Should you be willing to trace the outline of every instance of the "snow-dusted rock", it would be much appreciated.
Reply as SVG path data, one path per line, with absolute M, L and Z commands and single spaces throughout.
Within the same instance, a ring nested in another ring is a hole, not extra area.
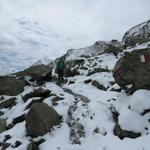
M 38 84 L 41 84 L 45 82 L 43 81 L 50 81 L 51 79 L 51 74 L 52 68 L 49 66 L 43 64 L 39 64 L 39 65 L 32 66 L 24 70 L 25 71 L 17 72 L 15 75 L 18 77 L 23 77 L 28 76 L 32 78 L 32 81 L 37 81 Z
M 60 58 L 63 58 L 65 63 L 65 76 L 68 77 L 78 75 L 90 75 L 99 72 L 109 72 L 111 68 L 107 68 L 107 64 L 104 62 L 103 58 L 104 56 L 109 57 L 115 57 L 120 51 L 121 53 L 121 43 L 116 40 L 113 40 L 108 42 L 102 41 L 98 41 L 93 45 L 85 48 L 77 49 L 72 49 L 68 50 L 66 54 L 62 57 Z M 108 59 L 112 59 L 114 58 L 110 58 Z M 55 62 L 59 61 L 59 59 Z
M 48 132 L 49 132 L 54 125 L 58 125 L 61 121 L 61 118 L 55 110 L 54 108 L 48 106 L 47 104 L 43 103 L 34 103 L 31 107 L 29 112 L 28 113 L 26 117 L 26 128 L 28 135 L 32 136 L 30 137 L 35 137 L 46 134 Z
M 24 101 L 25 102 L 29 99 L 35 97 L 39 97 L 48 98 L 46 97 L 50 96 L 51 91 L 47 89 L 44 89 L 40 87 L 34 90 L 29 93 L 26 94 L 22 96 L 22 98 Z
M 120 138 L 121 139 L 123 139 L 127 137 L 130 138 L 136 138 L 141 136 L 141 133 L 136 133 L 132 131 L 123 130 L 117 122 L 114 128 L 114 134 Z
M 132 28 L 128 31 L 126 32 L 123 38 L 123 42 L 125 46 L 125 47 L 130 46 L 134 46 L 138 43 L 139 44 L 144 43 L 148 41 L 150 41 L 150 20 L 147 21 L 136 26 Z
M 13 98 L 10 98 L 6 100 L 4 100 L 4 101 L 0 103 L 0 109 L 5 108 L 10 108 L 16 104 L 16 97 L 11 97 Z

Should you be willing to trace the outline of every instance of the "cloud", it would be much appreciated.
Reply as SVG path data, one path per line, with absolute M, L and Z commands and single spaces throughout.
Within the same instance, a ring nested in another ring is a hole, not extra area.
M 18 68 L 17 64 L 21 65 L 21 68 L 24 68 L 30 65 L 38 59 L 44 56 L 50 56 L 50 58 L 55 58 L 60 56 L 65 53 L 67 49 L 74 48 L 78 48 L 85 47 L 92 44 L 96 41 L 101 40 L 106 40 L 116 39 L 121 40 L 125 32 L 132 27 L 140 23 L 150 19 L 150 0 L 0 0 L 0 30 L 1 34 L 0 39 L 1 46 L 0 47 L 0 57 L 4 59 L 0 61 L 0 68 L 6 68 L 3 66 L 8 66 L 6 71 L 12 68 Z M 23 24 L 23 22 L 28 22 L 27 26 L 25 26 L 18 24 L 18 20 L 21 20 Z M 8 59 L 4 60 L 7 57 L 12 60 L 8 63 Z M 39 34 L 40 32 L 48 36 L 43 36 Z
M 90 39 L 89 41 L 97 40 L 101 39 L 102 40 L 109 40 L 113 38 L 121 39 L 121 38 L 126 30 L 133 26 L 150 18 L 150 10 L 149 8 L 150 4 L 150 0 L 128 0 L 124 1 L 116 0 L 75 0 L 77 1 L 71 0 L 20 0 L 7 0 L 0 2 L 3 6 L 3 10 L 7 16 L 10 12 L 13 15 L 9 16 L 15 18 L 24 16 L 24 17 L 41 22 L 44 24 L 51 26 L 52 29 L 57 31 L 71 38 L 80 38 L 85 37 Z M 7 20 L 6 18 L 3 20 Z

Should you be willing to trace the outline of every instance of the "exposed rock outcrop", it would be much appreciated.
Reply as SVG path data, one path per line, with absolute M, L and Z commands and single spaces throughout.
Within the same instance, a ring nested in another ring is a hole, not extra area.
M 34 103 L 31 107 L 26 117 L 26 123 L 25 127 L 26 125 L 27 134 L 31 136 L 32 137 L 42 136 L 43 135 L 50 131 L 54 125 L 56 125 L 60 124 L 61 120 L 61 118 L 58 114 L 54 109 L 55 108 L 49 107 L 47 104 L 43 103 Z

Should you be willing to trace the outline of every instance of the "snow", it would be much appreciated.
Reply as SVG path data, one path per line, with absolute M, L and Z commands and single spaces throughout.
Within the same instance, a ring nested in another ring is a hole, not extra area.
M 93 145 L 95 150 L 119 150 L 121 146 L 122 150 L 150 150 L 149 141 L 149 130 L 150 126 L 147 120 L 150 116 L 149 114 L 142 116 L 140 114 L 144 109 L 148 109 L 150 106 L 149 98 L 150 96 L 150 92 L 146 90 L 140 90 L 129 96 L 122 92 L 103 91 L 98 89 L 94 87 L 90 84 L 85 84 L 84 81 L 88 79 L 96 80 L 105 86 L 112 86 L 108 83 L 114 80 L 111 73 L 97 73 L 91 76 L 77 76 L 68 78 L 68 80 L 75 81 L 75 84 L 64 84 L 62 88 L 55 84 L 51 82 L 44 84 L 43 88 L 51 90 L 55 94 L 64 98 L 64 100 L 58 102 L 59 105 L 53 106 L 56 110 L 59 114 L 63 116 L 63 122 L 60 126 L 56 126 L 52 132 L 45 135 L 40 138 L 47 140 L 39 146 L 41 150 L 46 150 L 50 148 L 54 150 L 89 150 L 93 149 Z M 73 115 L 76 120 L 84 126 L 85 133 L 85 137 L 80 139 L 82 144 L 71 144 L 71 141 L 69 139 L 70 134 L 70 129 L 67 123 L 68 114 L 68 110 L 75 100 L 73 95 L 68 93 L 63 90 L 63 88 L 71 89 L 73 93 L 79 94 L 87 97 L 90 101 L 86 104 L 82 101 L 77 102 L 77 109 L 75 110 Z M 22 150 L 26 149 L 30 139 L 30 137 L 26 137 L 25 122 L 17 124 L 11 129 L 0 134 L 0 141 L 3 141 L 5 135 L 10 134 L 13 138 L 7 141 L 14 144 L 16 140 L 20 141 L 24 144 L 14 149 Z M 112 116 L 110 108 L 113 105 L 120 114 L 119 117 L 119 123 L 123 129 L 141 132 L 142 136 L 136 139 L 132 139 L 126 138 L 123 140 L 121 140 L 113 134 L 113 129 L 115 124 L 113 121 Z M 17 105 L 8 110 L 4 110 L 5 114 L 3 117 L 7 118 L 7 122 L 10 123 L 17 115 L 25 113 L 24 109 L 27 104 L 31 102 L 30 98 L 25 104 L 21 100 L 19 95 L 16 100 L 18 101 Z M 25 91 L 21 95 L 30 92 L 35 87 L 26 87 Z M 51 97 L 44 100 L 50 107 L 51 105 Z M 94 132 L 95 128 L 99 129 L 98 133 Z M 148 129 L 148 132 L 144 130 L 145 125 Z M 9 147 L 8 150 L 12 150 L 15 148 Z M 115 101 L 107 101 L 115 98 Z M 117 87 L 119 85 L 112 85 Z M 130 104 L 131 109 L 128 108 Z
M 65 78 L 69 81 L 60 86 L 52 82 L 48 82 L 40 87 L 45 89 L 49 89 L 53 95 L 45 99 L 43 102 L 51 106 L 63 117 L 63 121 L 60 125 L 55 127 L 52 131 L 37 139 L 45 139 L 44 143 L 40 144 L 40 150 L 49 150 L 47 149 L 57 150 L 120 150 L 120 147 L 123 150 L 150 150 L 149 138 L 150 140 L 150 112 L 144 113 L 144 111 L 150 109 L 150 103 L 149 99 L 150 95 L 150 91 L 142 89 L 137 91 L 132 95 L 128 95 L 122 90 L 121 92 L 111 91 L 111 88 L 119 89 L 120 87 L 115 83 L 111 72 L 102 72 L 96 73 L 86 77 L 87 72 L 80 70 L 83 74 L 81 75 Z M 69 60 L 80 59 L 85 52 L 91 56 L 92 62 L 90 62 L 85 57 L 85 66 L 87 66 L 89 70 L 95 68 L 106 68 L 112 70 L 117 61 L 121 55 L 117 57 L 111 54 L 103 54 L 99 55 L 97 50 L 94 46 L 95 51 L 90 52 L 91 46 L 89 50 L 88 48 L 77 50 L 71 50 L 68 58 L 66 59 Z M 27 136 L 26 135 L 25 121 L 17 124 L 12 128 L 0 134 L 0 142 L 4 141 L 6 135 L 10 135 L 13 137 L 6 142 L 11 143 L 13 146 L 17 140 L 21 141 L 23 143 L 17 148 L 9 147 L 8 150 L 26 150 L 29 143 L 30 143 L 31 137 Z M 25 110 L 26 106 L 32 102 L 33 98 L 29 99 L 27 102 L 23 102 L 21 97 L 30 92 L 36 89 L 37 87 L 32 87 L 26 86 L 23 92 L 17 96 L 16 105 L 9 109 L 0 109 L 5 114 L 0 117 L 2 119 L 6 119 L 7 125 L 12 123 L 13 119 L 23 114 L 26 114 L 29 110 Z M 72 115 L 75 121 L 83 125 L 85 133 L 85 137 L 81 137 L 80 140 L 81 144 L 72 144 L 72 141 L 70 139 L 70 128 L 67 122 L 68 120 L 68 112 L 69 108 L 74 105 L 76 108 Z M 120 139 L 114 135 L 113 131 L 115 124 L 113 120 L 111 111 L 110 110 L 113 106 L 119 114 L 118 122 L 122 129 L 141 133 L 141 136 L 135 139 L 128 138 Z M 90 83 L 87 84 L 83 81 L 89 80 L 96 81 L 108 89 L 105 91 L 101 90 L 95 87 Z M 54 106 L 52 105 L 52 101 L 55 96 L 63 98 L 62 100 L 58 101 L 58 105 Z M 85 101 L 81 99 L 76 99 L 78 95 L 85 98 L 89 100 L 85 102 Z M 37 63 L 46 63 L 50 60 L 46 58 Z M 137 46 L 136 48 L 146 47 L 148 43 L 141 45 Z M 134 48 L 126 50 L 126 51 L 130 51 L 134 50 Z M 74 81 L 74 83 L 70 84 L 70 81 Z M 67 92 L 67 89 L 71 90 L 71 92 Z M 33 99 L 38 101 L 38 97 Z M 4 96 L 6 99 L 11 97 Z M 105 49 L 101 49 L 100 53 Z M 95 62 L 98 65 L 94 66 Z M 93 55 L 97 54 L 97 56 Z
M 125 50 L 123 51 L 126 52 L 131 52 L 135 50 L 145 49 L 149 47 L 150 43 L 150 42 L 147 42 L 139 45 L 133 46 L 135 47 L 128 48 Z
M 140 132 L 142 132 L 144 134 L 146 133 L 145 128 L 146 126 L 149 130 L 150 126 L 148 120 L 150 116 L 150 115 L 148 112 L 147 114 L 143 116 L 142 113 L 146 110 L 150 108 L 150 103 L 149 99 L 150 93 L 148 90 L 137 90 L 132 96 L 128 96 L 123 94 L 120 95 L 118 101 L 116 108 L 118 108 L 119 114 L 120 112 L 119 119 L 119 123 L 123 129 L 131 131 Z

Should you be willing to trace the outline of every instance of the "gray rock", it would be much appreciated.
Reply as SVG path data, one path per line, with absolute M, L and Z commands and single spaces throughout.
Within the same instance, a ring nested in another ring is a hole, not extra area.
M 51 74 L 52 68 L 50 66 L 42 64 L 34 66 L 32 66 L 25 70 L 17 73 L 15 75 L 18 77 L 30 76 L 32 79 L 32 81 L 37 81 L 38 84 L 43 84 L 45 80 L 46 81 L 50 81 L 51 79 Z
M 54 108 L 48 106 L 47 104 L 43 103 L 34 103 L 31 107 L 29 111 L 26 116 L 26 123 L 25 127 L 26 125 L 27 134 L 31 136 L 32 137 L 42 136 L 43 135 L 50 131 L 54 125 L 56 125 L 60 124 L 61 120 L 61 118 L 58 114 L 54 109 Z
M 86 75 L 89 76 L 90 76 L 96 73 L 103 72 L 110 72 L 110 70 L 103 68 L 94 68 L 93 70 L 89 71 L 90 72 Z
M 21 93 L 22 92 L 23 92 L 25 86 L 25 82 L 22 80 L 18 80 L 14 77 L 6 76 L 0 76 L 0 95 L 16 96 L 17 95 Z
M 10 108 L 16 104 L 16 97 L 15 97 L 8 99 L 0 103 L 0 109 L 5 108 Z
M 95 79 L 93 82 L 92 80 L 92 85 L 97 88 L 101 90 L 102 90 L 106 91 L 107 89 L 97 81 Z
M 127 137 L 130 138 L 136 138 L 141 136 L 141 133 L 136 133 L 132 131 L 123 130 L 119 124 L 118 121 L 119 123 L 119 119 L 118 118 L 120 114 L 116 111 L 115 107 L 111 106 L 113 107 L 110 107 L 110 112 L 111 110 L 113 120 L 115 123 L 114 129 L 113 132 L 114 130 L 114 135 L 118 136 L 120 139 L 123 139 Z
M 132 131 L 128 131 L 121 129 L 120 125 L 117 123 L 116 124 L 114 128 L 114 134 L 117 136 L 121 139 L 123 139 L 127 137 L 130 138 L 136 138 L 141 136 L 141 133 L 136 133 Z
M 64 98 L 62 97 L 57 96 L 53 98 L 52 101 L 52 105 L 54 106 L 58 105 L 58 102 L 64 100 Z
M 5 150 L 12 144 L 8 143 L 4 143 L 6 142 L 2 143 L 2 149 L 0 150 Z
M 32 100 L 25 108 L 26 111 L 28 109 L 33 105 L 31 104 L 43 102 L 44 100 L 44 98 L 42 97 L 38 99 L 32 99 Z
M 9 129 L 13 128 L 16 124 L 24 121 L 25 119 L 25 114 L 22 114 L 13 119 L 13 121 L 6 127 Z
M 0 119 L 0 133 L 1 133 L 7 130 L 6 124 L 6 120 L 4 119 Z
M 132 89 L 129 91 L 133 93 L 135 90 L 140 89 L 146 89 L 150 90 L 150 61 L 145 62 L 141 62 L 140 56 L 142 55 L 146 55 L 150 56 L 150 49 L 148 48 L 146 49 L 136 50 L 130 53 L 125 53 L 125 54 L 116 64 L 113 71 L 113 77 L 115 78 L 116 84 L 117 82 L 119 86 L 125 89 L 126 89 L 126 86 L 131 84 L 132 85 Z
M 27 94 L 23 96 L 22 95 L 22 99 L 24 100 L 25 103 L 29 98 L 37 97 L 41 97 L 46 98 L 50 95 L 51 91 L 47 89 L 44 89 L 40 87 L 40 88 L 35 89 L 34 91 Z
M 28 144 L 27 149 L 28 150 L 39 150 L 38 144 L 37 146 L 34 142 L 32 142 Z
M 92 82 L 92 79 L 87 79 L 89 80 L 85 80 L 84 83 L 88 84 L 88 83 Z
M 16 141 L 14 145 L 11 146 L 14 148 L 15 148 L 19 147 L 22 143 L 23 142 L 17 141 Z

